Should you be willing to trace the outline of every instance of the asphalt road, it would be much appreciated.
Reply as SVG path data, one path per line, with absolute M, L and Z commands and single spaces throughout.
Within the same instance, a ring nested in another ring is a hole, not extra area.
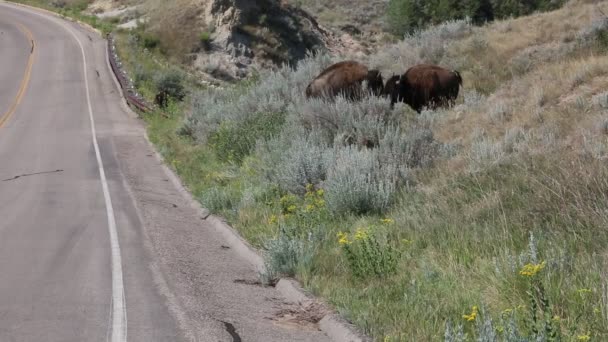
M 105 40 L 79 26 L 39 12 L 0 2 L 0 341 L 327 341 L 315 324 L 299 318 L 299 308 L 287 305 L 275 289 L 255 285 L 256 271 L 233 251 L 172 182 L 145 138 L 143 125 L 124 105 L 106 61 Z

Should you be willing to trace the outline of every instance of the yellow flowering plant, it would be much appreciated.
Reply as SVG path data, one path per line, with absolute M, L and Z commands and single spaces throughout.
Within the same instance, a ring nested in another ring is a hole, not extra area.
M 544 261 L 538 264 L 534 264 L 530 263 L 525 265 L 520 271 L 520 275 L 527 277 L 533 277 L 536 275 L 545 268 L 546 262 Z
M 579 335 L 577 337 L 577 341 L 585 342 L 590 341 L 591 337 L 589 333 L 581 335 Z
M 397 269 L 397 265 L 400 255 L 397 249 L 389 243 L 385 243 L 381 244 L 376 237 L 372 227 L 360 227 L 355 230 L 351 240 L 350 234 L 341 231 L 337 236 L 339 245 L 345 254 L 351 272 L 356 278 L 383 277 L 394 274 Z
M 466 321 L 471 322 L 476 320 L 478 313 L 478 308 L 477 306 L 473 306 L 470 314 L 465 314 L 462 316 Z
M 296 211 L 297 207 L 298 198 L 294 195 L 290 194 L 284 196 L 279 199 L 279 204 L 281 208 L 283 214 L 291 214 Z
M 380 220 L 381 223 L 385 225 L 390 225 L 394 223 L 395 221 L 393 219 L 389 218 L 384 218 Z

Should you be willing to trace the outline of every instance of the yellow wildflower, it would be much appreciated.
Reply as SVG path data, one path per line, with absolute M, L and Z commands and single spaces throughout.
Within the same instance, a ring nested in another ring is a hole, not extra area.
M 324 191 L 323 189 L 319 189 L 320 190 L 317 190 L 316 194 L 318 194 L 316 195 L 320 197 L 324 196 Z
M 560 316 L 556 315 L 551 319 L 554 321 L 559 321 L 561 319 Z
M 326 202 L 324 201 L 326 200 L 320 199 L 318 200 L 316 200 L 315 203 L 317 207 L 324 207 Z
M 275 215 L 271 215 L 268 221 L 269 224 L 274 224 L 278 222 L 278 217 Z
M 338 243 L 341 245 L 350 244 L 350 242 L 348 238 L 348 234 L 343 232 L 339 232 L 337 235 L 338 239 Z
M 356 241 L 364 240 L 368 238 L 368 233 L 362 228 L 358 228 L 356 232 L 354 237 Z
M 478 307 L 473 305 L 471 313 L 467 315 L 468 314 L 466 314 L 462 316 L 463 318 L 464 319 L 470 322 L 475 321 L 476 318 L 478 313 Z
M 539 264 L 526 264 L 519 273 L 523 276 L 532 277 L 534 276 L 541 271 L 545 267 L 546 263 L 545 261 L 544 261 Z
M 283 204 L 289 204 L 295 201 L 295 196 L 289 194 L 280 198 L 280 203 Z
M 291 205 L 287 207 L 287 211 L 288 213 L 292 213 L 296 211 L 297 207 L 296 205 Z
M 305 210 L 306 212 L 310 212 L 314 211 L 315 207 L 315 206 L 311 204 L 307 204 L 309 205 L 306 205 Z
M 578 342 L 579 341 L 585 342 L 590 340 L 591 338 L 591 337 L 588 332 L 587 334 L 583 335 L 579 335 L 577 338 Z
M 393 224 L 395 221 L 393 219 L 389 218 L 383 218 L 385 219 L 380 219 L 381 223 L 388 225 Z
M 312 184 L 307 184 L 306 187 L 306 192 L 309 193 L 313 193 L 314 189 L 314 185 Z

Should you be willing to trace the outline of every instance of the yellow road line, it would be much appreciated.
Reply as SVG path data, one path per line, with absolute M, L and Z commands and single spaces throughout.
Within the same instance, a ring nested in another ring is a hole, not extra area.
M 14 113 L 21 102 L 28 86 L 34 61 L 35 49 L 35 41 L 31 32 L 24 26 L 18 23 L 17 26 L 26 36 L 30 40 L 31 44 L 31 52 L 28 58 L 28 61 L 23 79 L 22 79 L 18 93 L 13 102 L 6 113 L 0 115 L 0 129 L 4 126 Z

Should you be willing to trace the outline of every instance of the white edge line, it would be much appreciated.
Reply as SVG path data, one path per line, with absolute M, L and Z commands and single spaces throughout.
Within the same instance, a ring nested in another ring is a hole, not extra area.
M 24 10 L 17 7 L 12 8 L 42 17 L 60 26 L 72 36 L 80 47 L 83 61 L 83 66 L 86 95 L 93 143 L 95 151 L 105 203 L 107 215 L 111 247 L 112 291 L 112 329 L 111 342 L 127 342 L 127 328 L 126 305 L 124 289 L 121 254 L 120 249 L 113 206 L 97 139 L 94 117 L 91 103 L 87 67 L 87 60 L 83 45 L 71 28 L 60 22 L 53 20 L 46 16 L 36 12 Z
M 108 185 L 97 139 L 94 117 L 90 97 L 90 93 L 88 80 L 87 63 L 84 47 L 72 29 L 60 24 L 68 31 L 77 42 L 81 50 L 83 61 L 86 95 L 92 134 L 92 138 L 99 170 L 106 207 L 111 247 L 112 275 L 112 342 L 123 342 L 127 340 L 126 317 L 126 310 L 121 255 L 117 231 L 114 211 Z

